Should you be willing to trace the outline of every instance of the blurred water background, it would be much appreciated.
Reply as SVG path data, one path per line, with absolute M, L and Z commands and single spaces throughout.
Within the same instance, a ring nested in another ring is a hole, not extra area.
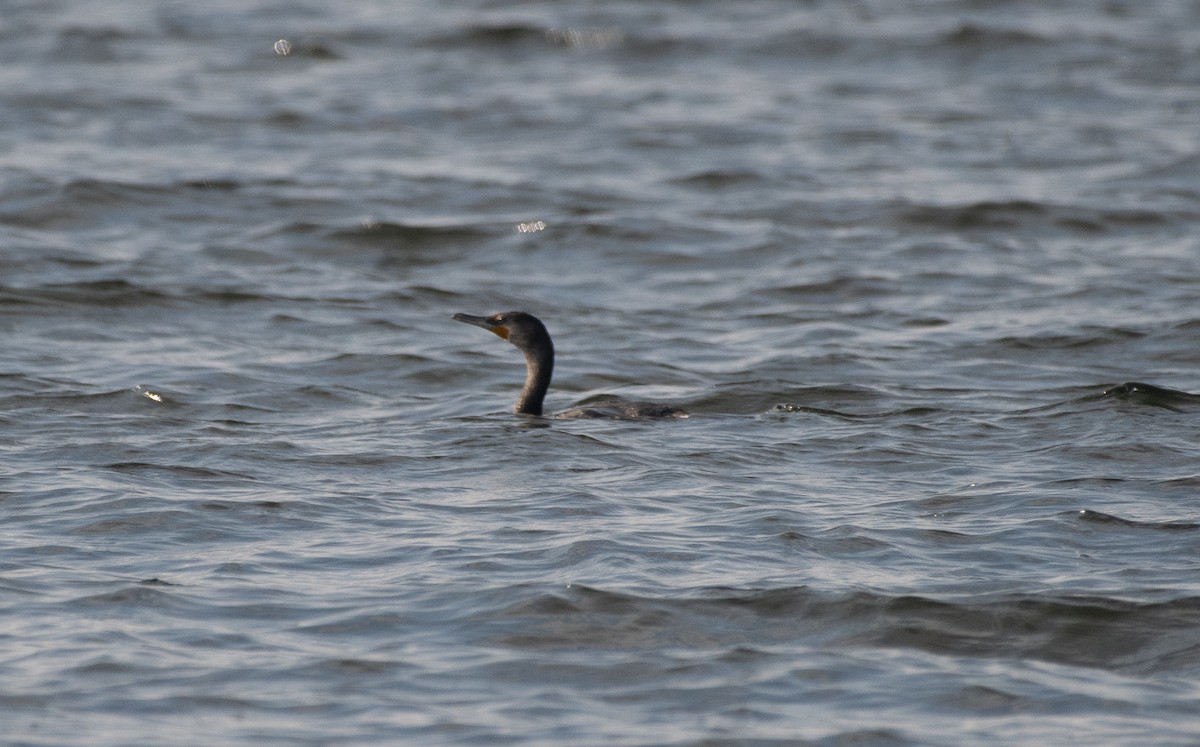
M 9 745 L 727 745 L 1194 744 L 1200 741 L 1200 402 L 1200 253 L 1200 2 L 1190 1 L 855 0 L 411 2 L 9 0 L 0 18 L 0 719 Z M 554 334 L 559 356 L 550 410 L 611 394 L 669 403 L 692 413 L 686 421 L 533 420 L 508 413 L 524 372 L 518 351 L 449 317 L 510 309 L 538 314 Z

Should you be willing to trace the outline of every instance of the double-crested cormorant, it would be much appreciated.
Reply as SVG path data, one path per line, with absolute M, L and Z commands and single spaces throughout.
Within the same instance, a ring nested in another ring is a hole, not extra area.
M 514 407 L 514 412 L 519 414 L 542 415 L 544 397 L 551 380 L 554 362 L 554 348 L 549 333 L 539 319 L 524 312 L 515 311 L 498 313 L 483 317 L 459 313 L 452 315 L 454 320 L 482 327 L 516 346 L 525 355 L 527 371 L 524 387 Z
M 513 409 L 517 414 L 542 415 L 544 398 L 551 380 L 554 363 L 554 348 L 550 335 L 541 321 L 528 313 L 517 311 L 495 313 L 486 317 L 457 313 L 452 316 L 453 320 L 482 327 L 516 346 L 525 356 L 527 369 L 524 387 Z M 688 417 L 686 412 L 670 406 L 612 398 L 602 403 L 573 409 L 558 416 L 572 418 L 603 417 L 627 418 Z

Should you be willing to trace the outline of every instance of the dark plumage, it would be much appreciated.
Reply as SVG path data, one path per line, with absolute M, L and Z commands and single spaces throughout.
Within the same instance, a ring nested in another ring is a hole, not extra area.
M 459 313 L 452 315 L 454 320 L 481 327 L 512 343 L 524 354 L 527 366 L 527 373 L 524 387 L 514 407 L 514 412 L 520 414 L 541 415 L 543 411 L 543 400 L 551 380 L 554 362 L 554 347 L 548 331 L 539 319 L 525 312 L 513 311 L 493 314 L 487 318 Z
M 478 326 L 489 331 L 516 346 L 524 355 L 527 367 L 526 377 L 523 389 L 513 409 L 517 414 L 542 415 L 544 398 L 551 381 L 554 363 L 554 347 L 547 329 L 539 319 L 525 312 L 512 311 L 496 313 L 486 317 L 457 313 L 452 316 L 454 320 Z M 687 417 L 687 413 L 679 409 L 654 403 L 634 402 L 614 398 L 601 403 L 570 410 L 558 416 L 569 418 L 611 418 L 634 419 L 670 417 Z

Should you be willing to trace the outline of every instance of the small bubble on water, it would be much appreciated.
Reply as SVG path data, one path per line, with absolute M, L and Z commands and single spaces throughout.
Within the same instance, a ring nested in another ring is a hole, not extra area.
M 155 402 L 161 403 L 165 400 L 161 395 L 146 388 L 142 385 L 136 385 L 132 388 L 143 396 Z
M 286 56 L 290 54 L 293 45 L 286 39 L 280 39 L 274 43 L 274 51 L 281 56 Z

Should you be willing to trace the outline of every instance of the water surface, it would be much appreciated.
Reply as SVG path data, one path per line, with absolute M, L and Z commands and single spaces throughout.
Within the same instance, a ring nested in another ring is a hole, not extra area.
M 0 450 L 0 673 L 6 739 L 19 745 L 341 744 L 702 745 L 1194 744 L 1200 737 L 1199 469 L 1200 361 L 1200 9 L 1193 3 L 795 2 L 271 3 L 18 3 L 0 21 L 4 142 L 0 164 Z M 550 411 L 611 394 L 686 408 L 686 421 L 533 420 L 508 413 L 524 372 L 517 350 L 449 316 L 522 308 L 546 321 L 559 350 Z

